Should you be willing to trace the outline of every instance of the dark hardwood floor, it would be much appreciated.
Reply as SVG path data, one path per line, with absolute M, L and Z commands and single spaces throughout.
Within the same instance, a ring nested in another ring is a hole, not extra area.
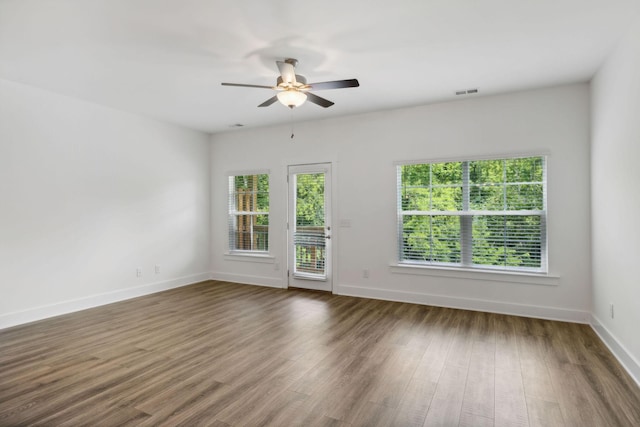
M 207 425 L 342 426 L 640 426 L 640 390 L 587 325 L 347 297 L 299 290 L 283 290 L 211 281 L 0 331 L 0 425 L 87 426 Z

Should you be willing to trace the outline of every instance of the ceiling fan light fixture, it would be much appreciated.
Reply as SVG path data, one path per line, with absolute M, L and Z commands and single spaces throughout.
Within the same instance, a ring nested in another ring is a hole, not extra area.
M 260 107 L 268 107 L 278 101 L 284 105 L 292 109 L 301 105 L 308 101 L 323 108 L 331 107 L 334 103 L 313 93 L 312 91 L 358 87 L 359 83 L 357 79 L 339 80 L 314 83 L 307 83 L 307 79 L 301 75 L 295 74 L 295 68 L 297 60 L 289 58 L 284 61 L 275 61 L 281 74 L 277 78 L 275 86 L 232 83 L 220 83 L 224 86 L 230 86 L 269 89 L 277 91 L 278 93 L 257 106 Z
M 294 89 L 289 89 L 279 92 L 277 95 L 278 100 L 284 105 L 290 108 L 298 107 L 302 105 L 306 100 L 308 96 L 304 93 Z

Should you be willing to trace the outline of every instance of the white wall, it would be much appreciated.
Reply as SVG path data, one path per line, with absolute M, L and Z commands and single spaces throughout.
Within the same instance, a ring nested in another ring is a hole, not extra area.
M 593 300 L 594 326 L 640 383 L 640 334 L 637 329 L 640 324 L 640 277 L 636 269 L 640 260 L 640 226 L 638 222 L 640 211 L 640 168 L 637 163 L 640 158 L 640 19 L 636 19 L 635 23 L 598 72 L 592 83 L 592 216 Z M 614 304 L 614 319 L 610 315 L 610 304 Z
M 209 143 L 207 135 L 165 124 L 149 119 L 61 96 L 31 87 L 0 80 L 0 328 L 205 279 L 209 277 Z M 143 277 L 136 277 L 136 268 L 142 268 Z M 160 274 L 155 274 L 155 264 L 160 265 Z
M 289 126 L 245 130 L 212 136 L 212 264 L 214 277 L 234 281 L 284 287 L 286 264 L 286 164 L 332 161 L 336 167 L 333 241 L 337 251 L 334 279 L 334 293 L 364 296 L 586 322 L 591 305 L 589 183 L 589 91 L 587 83 L 569 86 L 489 97 L 312 122 L 295 124 L 295 139 L 291 140 Z M 551 278 L 541 279 L 499 274 L 433 272 L 428 275 L 401 274 L 390 265 L 396 260 L 395 161 L 421 159 L 462 158 L 466 156 L 502 156 L 521 153 L 548 154 L 549 262 Z M 271 264 L 240 261 L 224 255 L 227 248 L 227 173 L 252 169 L 270 169 L 272 176 L 271 199 L 271 253 L 275 258 Z M 348 228 L 339 228 L 340 220 L 348 220 L 353 224 Z M 370 269 L 370 279 L 363 278 L 362 269 Z M 302 108 L 317 108 L 313 104 Z M 289 114 L 283 107 L 282 114 Z

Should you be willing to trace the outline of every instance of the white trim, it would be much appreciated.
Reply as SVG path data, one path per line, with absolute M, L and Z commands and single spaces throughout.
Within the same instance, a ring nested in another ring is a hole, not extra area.
M 269 211 L 244 211 L 230 210 L 229 213 L 231 215 L 241 215 L 245 216 L 250 215 L 250 216 L 269 215 Z
M 228 252 L 224 253 L 224 259 L 227 261 L 245 262 L 264 263 L 274 264 L 276 257 L 266 254 L 254 253 L 248 250 L 247 253 L 237 252 Z
M 248 170 L 232 171 L 226 173 L 227 177 L 243 176 L 248 175 L 269 175 L 271 170 L 267 169 L 246 169 Z
M 585 311 L 568 309 L 520 304 L 488 300 L 455 297 L 409 292 L 344 285 L 338 285 L 336 294 L 341 295 L 410 303 L 452 308 L 487 312 L 543 319 L 564 321 L 588 324 L 589 313 Z
M 491 155 L 484 155 L 453 157 L 434 158 L 424 159 L 399 160 L 393 161 L 393 165 L 396 166 L 433 163 L 456 162 L 489 160 L 497 160 L 536 157 L 549 157 L 552 153 L 548 150 L 538 150 L 540 151 L 528 152 L 514 152 L 510 153 L 506 152 L 501 154 Z
M 284 288 L 286 287 L 282 277 L 274 277 L 260 276 L 241 274 L 218 272 L 211 272 L 211 279 L 216 280 L 244 284 L 255 285 L 276 288 Z
M 211 274 L 208 272 L 191 275 L 169 280 L 142 285 L 138 286 L 61 302 L 10 313 L 0 315 L 0 329 L 6 328 L 40 320 L 100 306 L 120 301 L 138 297 L 188 285 L 204 281 L 210 280 Z
M 406 263 L 392 263 L 389 267 L 391 272 L 395 274 L 401 274 L 431 276 L 440 277 L 459 278 L 463 279 L 496 282 L 502 282 L 551 286 L 558 286 L 560 283 L 560 277 L 543 273 L 493 270 L 474 268 L 468 268 L 448 267 L 429 265 L 414 265 Z
M 639 387 L 640 385 L 640 363 L 625 347 L 599 320 L 594 314 L 591 314 L 590 319 L 590 325 L 594 331 L 616 358 L 623 367 L 629 374 Z

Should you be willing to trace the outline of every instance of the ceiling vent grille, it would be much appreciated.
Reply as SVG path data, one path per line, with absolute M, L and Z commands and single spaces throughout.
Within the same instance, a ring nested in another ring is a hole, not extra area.
M 455 95 L 459 95 L 472 94 L 478 93 L 478 89 L 476 88 L 472 88 L 474 89 L 460 90 L 455 92 Z

